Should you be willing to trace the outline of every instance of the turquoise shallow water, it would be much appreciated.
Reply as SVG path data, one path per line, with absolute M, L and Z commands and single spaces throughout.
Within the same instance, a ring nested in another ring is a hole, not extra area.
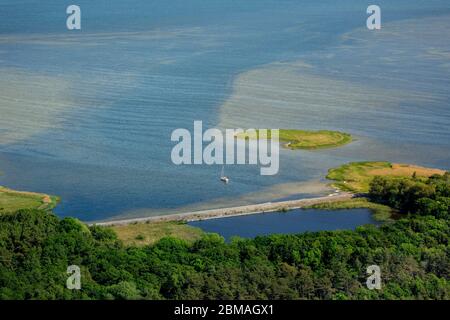
M 328 192 L 325 188 L 295 186 L 293 194 L 284 192 L 285 184 L 300 183 L 311 186 L 322 180 L 328 168 L 349 161 L 372 159 L 409 162 L 449 169 L 450 165 L 449 113 L 450 57 L 449 25 L 450 6 L 447 1 L 382 1 L 384 30 L 376 35 L 365 30 L 365 6 L 359 1 L 322 1 L 320 5 L 313 1 L 153 1 L 79 1 L 83 18 L 82 31 L 77 33 L 65 31 L 65 1 L 21 1 L 3 0 L 0 15 L 0 172 L 0 184 L 14 188 L 57 194 L 63 198 L 55 213 L 61 216 L 71 215 L 87 221 L 100 220 L 118 216 L 136 216 L 175 212 L 180 207 L 196 208 L 203 202 L 215 206 L 270 201 L 282 198 L 311 196 Z M 192 128 L 193 120 L 203 120 L 205 127 L 284 127 L 314 129 L 324 128 L 348 131 L 359 138 L 355 143 L 340 149 L 311 152 L 282 150 L 280 173 L 272 177 L 261 177 L 255 166 L 231 166 L 226 169 L 233 182 L 226 187 L 218 182 L 220 167 L 199 166 L 177 167 L 170 162 L 170 133 L 177 128 Z

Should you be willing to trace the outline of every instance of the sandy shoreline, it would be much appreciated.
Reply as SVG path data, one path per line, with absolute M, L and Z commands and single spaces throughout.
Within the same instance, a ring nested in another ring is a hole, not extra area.
M 89 223 L 89 225 L 109 226 L 118 225 L 123 225 L 144 222 L 153 222 L 184 221 L 188 222 L 193 221 L 247 215 L 270 212 L 280 211 L 284 209 L 297 209 L 316 204 L 341 200 L 346 200 L 355 197 L 353 193 L 341 192 L 340 193 L 332 194 L 328 196 L 305 199 L 265 203 L 259 204 L 225 208 L 198 211 L 167 215 L 147 217 L 126 219 Z

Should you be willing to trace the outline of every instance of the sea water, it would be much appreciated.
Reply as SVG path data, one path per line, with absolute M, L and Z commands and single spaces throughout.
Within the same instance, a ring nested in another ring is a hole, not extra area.
M 366 30 L 367 4 L 355 0 L 333 1 L 250 0 L 242 1 L 210 0 L 177 0 L 169 1 L 119 0 L 76 1 L 82 11 L 82 31 L 67 31 L 65 10 L 71 1 L 1 0 L 0 16 L 0 186 L 59 195 L 62 201 L 55 211 L 59 216 L 74 216 L 86 221 L 164 214 L 182 211 L 323 195 L 331 191 L 323 185 L 327 169 L 349 161 L 386 160 L 450 169 L 450 91 L 450 17 L 449 1 L 377 1 L 382 9 L 382 31 Z M 281 150 L 279 174 L 273 177 L 261 176 L 257 166 L 226 166 L 225 171 L 232 183 L 224 186 L 219 180 L 221 166 L 176 166 L 171 161 L 171 132 L 178 128 L 192 129 L 194 120 L 202 120 L 205 127 L 234 128 L 240 127 L 320 129 L 341 130 L 353 134 L 358 140 L 345 147 L 322 151 Z

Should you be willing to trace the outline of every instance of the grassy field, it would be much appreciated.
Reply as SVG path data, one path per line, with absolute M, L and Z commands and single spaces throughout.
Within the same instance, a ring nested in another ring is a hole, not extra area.
M 295 149 L 304 149 L 308 150 L 338 147 L 350 143 L 352 140 L 352 136 L 346 133 L 335 131 L 324 130 L 316 131 L 312 131 L 289 129 L 279 129 L 279 139 L 286 148 Z M 253 139 L 259 138 L 264 139 L 266 138 L 271 139 L 270 132 L 269 130 L 267 136 L 260 135 L 259 130 L 256 130 L 256 135 L 240 134 L 237 135 L 238 138 Z
M 306 208 L 317 209 L 332 210 L 347 209 L 366 208 L 371 210 L 373 214 L 374 219 L 385 222 L 388 221 L 393 221 L 392 216 L 396 213 L 388 206 L 387 206 L 371 202 L 366 198 L 356 198 L 354 199 L 324 203 L 313 205 Z
M 59 200 L 57 197 L 49 196 L 48 195 L 29 192 L 23 192 L 11 190 L 0 186 L 0 214 L 14 212 L 20 209 L 33 209 L 37 208 L 42 209 L 50 209 L 54 208 Z
M 120 225 L 108 227 L 116 232 L 119 238 L 127 245 L 145 245 L 152 244 L 164 237 L 172 237 L 189 241 L 194 241 L 198 239 L 202 236 L 203 232 L 201 229 L 190 226 L 183 222 L 153 222 L 149 223 L 137 223 L 125 225 Z
M 445 174 L 444 170 L 428 168 L 405 164 L 400 164 L 385 162 L 354 162 L 331 169 L 328 172 L 327 179 L 334 180 L 334 186 L 346 191 L 357 192 L 368 192 L 371 180 L 376 176 L 409 177 L 416 175 L 416 177 L 428 177 L 434 174 Z

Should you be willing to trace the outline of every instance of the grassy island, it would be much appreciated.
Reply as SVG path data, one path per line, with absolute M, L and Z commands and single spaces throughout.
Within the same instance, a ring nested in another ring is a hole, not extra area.
M 368 192 L 370 183 L 375 176 L 388 176 L 394 178 L 403 178 L 408 177 L 427 178 L 435 174 L 442 175 L 446 174 L 444 170 L 429 168 L 406 164 L 401 164 L 377 161 L 379 162 L 354 162 L 346 164 L 328 171 L 327 179 L 334 180 L 333 186 L 346 191 L 355 192 Z
M 17 191 L 6 188 L 0 186 L 0 213 L 11 213 L 16 211 L 20 209 L 34 209 L 49 210 L 54 208 L 59 201 L 58 197 L 51 196 L 44 194 L 29 192 Z
M 291 129 L 279 129 L 279 139 L 283 144 L 284 147 L 294 150 L 295 149 L 304 149 L 309 150 L 338 147 L 349 143 L 353 140 L 350 134 L 337 131 L 323 130 L 315 131 Z M 237 137 L 244 139 L 254 139 L 258 138 L 263 139 L 271 139 L 270 131 L 268 131 L 267 137 L 261 136 L 259 130 L 256 130 L 256 135 L 250 135 L 246 133 L 238 134 Z

